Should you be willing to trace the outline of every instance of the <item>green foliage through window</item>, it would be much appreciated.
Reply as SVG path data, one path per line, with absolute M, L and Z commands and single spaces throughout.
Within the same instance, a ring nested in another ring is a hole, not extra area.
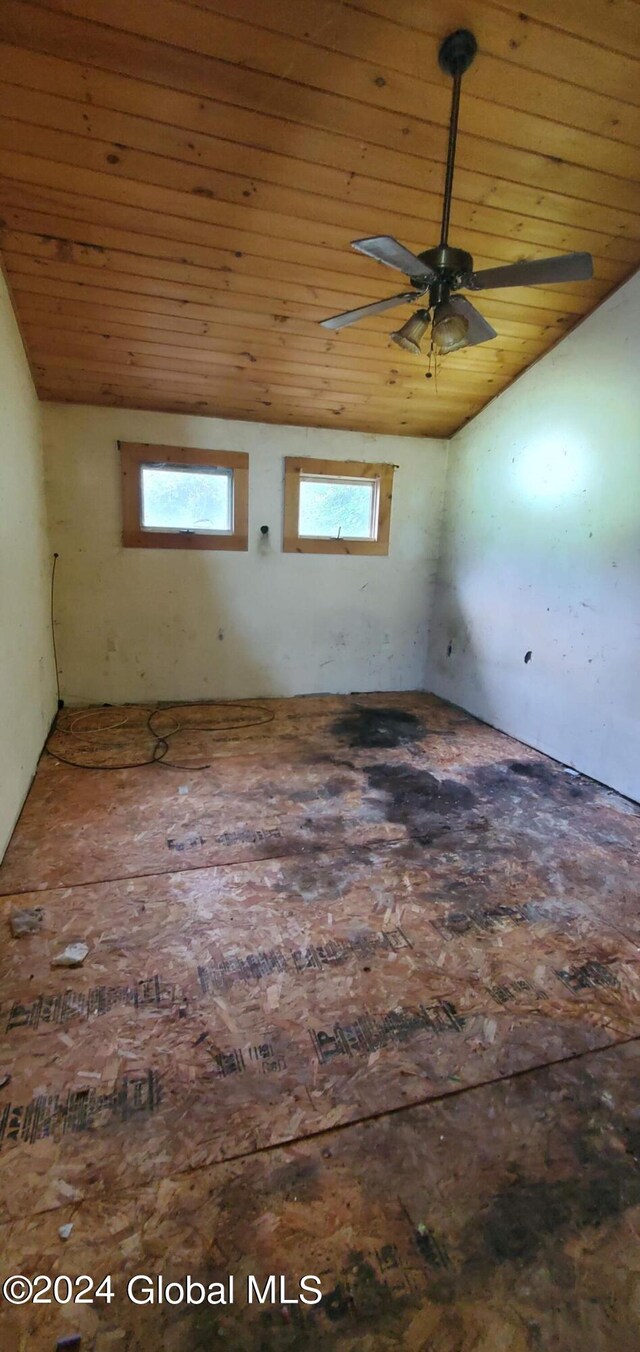
M 164 530 L 190 530 L 208 532 L 229 532 L 232 528 L 232 471 L 220 469 L 183 469 L 176 467 L 143 466 L 141 476 L 142 524 L 144 528 Z
M 377 530 L 378 485 L 376 480 L 359 480 L 340 478 L 301 476 L 300 481 L 299 516 L 298 528 L 300 537 L 362 540 L 375 539 Z

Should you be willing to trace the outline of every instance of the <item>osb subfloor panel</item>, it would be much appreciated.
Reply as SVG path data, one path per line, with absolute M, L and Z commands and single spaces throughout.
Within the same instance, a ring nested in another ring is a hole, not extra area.
M 0 874 L 4 923 L 16 907 L 43 907 L 41 933 L 3 943 L 1 975 L 0 1223 L 7 1272 L 114 1275 L 114 1302 L 0 1309 L 0 1346 L 46 1350 L 65 1334 L 81 1332 L 82 1348 L 190 1352 L 197 1349 L 408 1348 L 421 1352 L 634 1349 L 640 1344 L 640 1015 L 640 928 L 637 893 L 640 811 L 633 804 L 428 696 L 398 694 L 175 709 L 154 716 L 155 730 L 172 731 L 166 764 L 88 772 L 44 757 Z M 68 759 L 116 765 L 148 759 L 153 749 L 145 709 L 64 712 L 52 746 Z M 235 1304 L 205 1307 L 135 1306 L 126 1299 L 126 1280 L 137 1272 L 217 1281 L 236 1274 Z M 320 1275 L 322 1305 L 247 1305 L 244 1282 L 249 1274 Z M 90 946 L 82 969 L 51 968 L 52 956 L 76 939 Z M 57 1230 L 71 1220 L 74 1230 L 64 1243 Z

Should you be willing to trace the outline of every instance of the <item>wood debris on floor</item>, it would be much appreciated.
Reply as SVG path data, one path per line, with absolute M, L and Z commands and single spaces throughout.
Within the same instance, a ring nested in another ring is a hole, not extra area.
M 640 810 L 628 801 L 428 696 L 396 694 L 173 708 L 155 716 L 153 727 L 176 728 L 165 763 L 104 771 L 80 769 L 45 755 L 0 872 L 0 904 L 7 935 L 1 954 L 0 1223 L 12 1272 L 113 1274 L 118 1300 L 45 1309 L 0 1307 L 9 1346 L 47 1349 L 77 1326 L 90 1348 L 184 1352 L 221 1344 L 241 1349 L 406 1347 L 421 1352 L 489 1352 L 582 1347 L 589 1316 L 595 1321 L 590 1349 L 637 1349 L 640 1253 L 632 1225 L 640 1216 L 640 1110 L 636 1109 L 640 1049 L 640 931 L 636 907 Z M 240 1285 L 253 1272 L 321 1276 L 324 1297 L 318 1306 L 135 1307 L 123 1295 L 130 1274 L 235 1274 Z M 67 760 L 121 766 L 154 756 L 147 709 L 65 710 L 50 746 Z M 41 908 L 35 929 L 11 939 L 10 916 Z M 56 968 L 56 957 L 74 944 L 89 949 L 78 967 Z

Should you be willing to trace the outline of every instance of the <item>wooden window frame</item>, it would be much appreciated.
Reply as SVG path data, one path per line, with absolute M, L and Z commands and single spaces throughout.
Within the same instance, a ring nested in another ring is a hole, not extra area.
M 389 552 L 389 542 L 394 470 L 393 464 L 374 464 L 354 461 L 314 459 L 303 457 L 286 457 L 284 476 L 284 509 L 283 552 L 349 555 L 356 556 L 369 555 L 386 556 Z M 325 537 L 301 537 L 298 532 L 299 516 L 300 475 L 319 477 L 378 480 L 379 486 L 377 539 L 355 540 L 329 539 Z
M 118 442 L 121 462 L 122 508 L 123 519 L 122 542 L 124 547 L 135 548 L 246 551 L 248 547 L 248 474 L 249 456 L 245 453 L 139 443 Z M 142 526 L 141 475 L 142 467 L 166 468 L 173 465 L 198 469 L 231 469 L 233 473 L 233 531 L 228 534 L 183 530 L 168 530 L 146 529 Z

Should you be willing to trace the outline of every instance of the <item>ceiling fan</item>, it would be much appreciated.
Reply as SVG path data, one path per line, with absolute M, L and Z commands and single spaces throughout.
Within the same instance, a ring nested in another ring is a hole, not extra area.
M 420 353 L 420 341 L 431 324 L 431 349 L 442 355 L 490 340 L 497 336 L 494 329 L 468 299 L 457 293 L 461 290 L 479 291 L 503 287 L 540 285 L 590 279 L 594 272 L 590 253 L 581 252 L 474 271 L 472 255 L 448 244 L 453 179 L 462 76 L 473 62 L 478 45 L 471 31 L 461 29 L 449 35 L 440 46 L 439 57 L 440 68 L 453 79 L 453 85 L 440 244 L 416 255 L 391 236 L 385 235 L 351 241 L 354 249 L 405 274 L 413 288 L 388 298 L 320 321 L 326 329 L 337 330 L 410 301 L 419 300 L 428 293 L 428 305 L 417 309 L 399 330 L 391 334 L 392 340 L 411 353 Z

